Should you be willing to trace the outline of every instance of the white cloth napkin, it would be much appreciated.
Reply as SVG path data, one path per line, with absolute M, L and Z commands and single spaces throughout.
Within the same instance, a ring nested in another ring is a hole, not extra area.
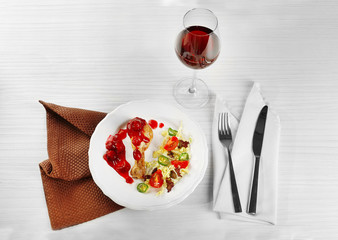
M 278 116 L 265 100 L 262 95 L 258 84 L 255 83 L 247 99 L 239 124 L 237 119 L 231 114 L 230 122 L 234 141 L 232 151 L 232 157 L 238 189 L 242 208 L 242 213 L 235 213 L 234 210 L 230 183 L 229 168 L 227 167 L 228 157 L 218 137 L 218 114 L 221 112 L 229 112 L 225 102 L 221 97 L 217 96 L 216 99 L 213 124 L 212 129 L 212 137 L 214 172 L 213 205 L 214 210 L 220 213 L 221 218 L 276 224 L 277 208 L 277 173 L 279 149 L 280 125 L 280 121 Z M 254 131 L 259 113 L 264 105 L 269 105 L 261 155 L 259 175 L 257 205 L 257 211 L 256 215 L 246 214 L 252 178 L 254 163 L 254 156 L 252 150 L 252 140 Z

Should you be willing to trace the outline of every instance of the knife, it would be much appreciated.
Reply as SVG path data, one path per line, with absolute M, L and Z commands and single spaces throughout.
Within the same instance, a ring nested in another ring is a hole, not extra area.
M 258 188 L 258 184 L 259 166 L 264 135 L 265 128 L 268 109 L 268 106 L 264 106 L 261 110 L 259 115 L 257 121 L 253 137 L 252 146 L 253 151 L 255 158 L 255 160 L 253 176 L 251 184 L 251 190 L 249 196 L 249 201 L 247 209 L 247 213 L 250 214 L 255 215 L 256 213 L 257 198 Z

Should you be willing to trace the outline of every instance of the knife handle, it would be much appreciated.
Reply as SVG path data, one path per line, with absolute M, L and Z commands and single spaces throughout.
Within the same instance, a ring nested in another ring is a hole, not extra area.
M 256 213 L 257 200 L 258 186 L 258 182 L 259 168 L 260 158 L 259 156 L 255 156 L 255 163 L 253 176 L 251 190 L 249 198 L 249 202 L 247 210 L 247 213 L 250 214 L 255 215 Z

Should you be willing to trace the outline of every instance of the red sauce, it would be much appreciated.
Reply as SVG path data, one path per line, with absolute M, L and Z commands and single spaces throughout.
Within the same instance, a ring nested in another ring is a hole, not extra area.
M 133 152 L 133 155 L 134 159 L 138 161 L 139 160 L 143 157 L 142 156 L 141 152 L 137 149 L 136 148 Z
M 130 120 L 127 125 L 127 131 L 129 136 L 132 140 L 132 143 L 136 148 L 133 153 L 133 156 L 135 160 L 140 160 L 142 157 L 142 155 L 138 148 L 141 144 L 141 142 L 143 142 L 147 143 L 151 140 L 145 136 L 144 137 L 143 130 L 144 127 L 147 123 L 144 119 L 136 117 L 136 118 Z
M 120 129 L 118 133 L 121 139 L 125 139 L 127 136 L 127 129 Z
M 118 174 L 124 178 L 125 178 L 126 182 L 130 184 L 133 183 L 133 179 L 130 177 L 129 172 L 130 168 L 131 168 L 130 164 L 126 161 L 125 154 L 125 147 L 122 140 L 126 138 L 127 134 L 127 130 L 123 129 L 121 129 L 117 134 L 109 136 L 106 142 L 106 148 L 107 150 L 103 157 L 106 161 Z
M 162 124 L 161 122 L 159 125 L 159 128 L 163 128 L 164 126 L 163 122 Z
M 156 129 L 158 126 L 158 122 L 155 120 L 149 120 L 148 125 L 149 123 L 149 125 L 152 129 Z
M 106 148 L 107 150 L 103 157 L 108 164 L 121 176 L 125 178 L 126 182 L 130 184 L 133 183 L 133 179 L 129 176 L 129 170 L 132 168 L 126 159 L 125 155 L 125 146 L 122 141 L 128 136 L 132 139 L 132 144 L 136 147 L 133 152 L 133 156 L 135 160 L 139 160 L 142 158 L 142 154 L 138 148 L 142 142 L 149 143 L 150 139 L 146 137 L 143 133 L 143 128 L 147 123 L 144 119 L 136 117 L 136 118 L 130 120 L 127 125 L 127 129 L 120 129 L 118 133 L 114 135 L 109 136 L 106 142 Z M 153 129 L 157 127 L 158 122 L 154 120 L 150 120 L 149 124 Z

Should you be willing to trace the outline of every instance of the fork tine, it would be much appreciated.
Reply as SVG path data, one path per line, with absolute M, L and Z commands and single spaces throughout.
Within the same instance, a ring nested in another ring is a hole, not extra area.
M 223 113 L 219 113 L 218 120 L 218 131 L 219 135 L 226 135 L 231 136 L 230 119 L 229 113 L 227 112 L 221 112 Z
M 224 135 L 227 135 L 228 134 L 227 119 L 227 115 L 226 114 L 228 113 L 223 112 L 223 131 Z
M 222 123 L 223 117 L 223 113 L 221 113 L 219 114 L 218 127 L 219 131 L 222 136 L 223 134 L 223 121 Z
M 221 113 L 219 113 L 218 116 L 218 132 L 220 136 L 222 134 L 221 123 Z
M 231 131 L 230 124 L 230 120 L 229 113 L 227 113 L 227 134 L 231 136 L 232 136 Z
M 225 131 L 224 119 L 225 121 L 224 117 L 224 113 L 220 113 L 220 122 L 219 120 L 220 127 L 219 125 L 220 129 L 220 133 L 221 135 L 225 135 L 226 132 Z
M 223 113 L 222 116 L 223 116 L 222 121 L 224 133 L 224 135 L 227 135 L 228 129 L 227 128 L 227 124 L 226 113 Z

